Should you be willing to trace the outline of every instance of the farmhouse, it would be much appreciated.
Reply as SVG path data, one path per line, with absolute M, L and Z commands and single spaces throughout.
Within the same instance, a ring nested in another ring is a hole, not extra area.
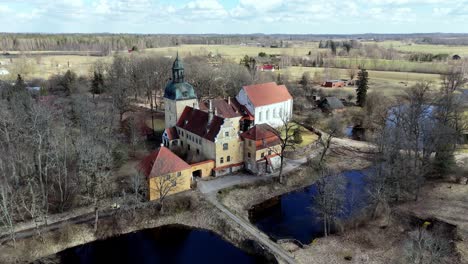
M 346 81 L 342 80 L 326 80 L 322 85 L 322 87 L 337 88 L 341 87 L 345 87 L 346 85 Z
M 292 117 L 293 103 L 293 99 L 285 85 L 278 85 L 274 82 L 259 84 L 247 86 L 244 86 L 236 97 L 237 101 L 254 117 L 254 124 L 261 124 L 265 123 L 275 127 L 279 127 L 283 125 L 284 121 L 288 121 Z
M 336 112 L 343 111 L 345 107 L 344 106 L 342 102 L 338 98 L 334 97 L 326 97 L 322 99 L 318 105 L 324 112 Z

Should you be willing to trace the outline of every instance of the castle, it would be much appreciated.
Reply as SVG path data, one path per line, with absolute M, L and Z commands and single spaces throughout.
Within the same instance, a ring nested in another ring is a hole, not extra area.
M 165 118 L 165 129 L 163 134 L 161 147 L 146 159 L 144 172 L 150 180 L 165 174 L 187 177 L 187 182 L 192 182 L 195 177 L 220 176 L 228 174 L 244 169 L 252 173 L 260 175 L 273 172 L 279 168 L 280 162 L 281 140 L 274 127 L 279 127 L 292 117 L 293 100 L 286 87 L 273 82 L 242 87 L 236 98 L 199 100 L 192 85 L 185 81 L 183 61 L 177 55 L 172 68 L 172 79 L 167 85 L 164 92 Z M 154 162 L 157 160 L 164 160 L 164 162 Z M 190 185 L 185 184 L 182 189 Z M 160 157 L 162 154 L 169 157 Z M 178 169 L 182 171 L 169 171 Z

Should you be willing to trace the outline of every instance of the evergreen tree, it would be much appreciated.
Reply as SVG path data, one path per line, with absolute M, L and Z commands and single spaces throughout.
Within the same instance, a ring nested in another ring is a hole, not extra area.
M 17 79 L 15 83 L 15 87 L 16 89 L 20 89 L 22 90 L 26 89 L 26 85 L 21 75 L 19 74 L 18 73 Z
M 299 127 L 295 129 L 293 134 L 294 142 L 297 144 L 301 144 L 303 141 L 301 129 Z
M 365 104 L 367 94 L 368 86 L 368 73 L 365 69 L 361 69 L 358 74 L 358 80 L 359 84 L 357 90 L 357 105 L 363 107 Z
M 102 74 L 95 71 L 93 79 L 91 83 L 91 87 L 90 91 L 93 95 L 93 100 L 94 98 L 96 96 L 94 95 L 103 93 L 104 83 L 103 77 Z

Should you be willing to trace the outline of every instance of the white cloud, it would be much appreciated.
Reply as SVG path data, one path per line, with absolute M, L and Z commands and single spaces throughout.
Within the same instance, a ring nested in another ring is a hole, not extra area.
M 352 28 L 357 24 L 363 25 L 358 28 L 367 32 L 379 30 L 389 24 L 400 25 L 402 31 L 416 24 L 423 26 L 432 23 L 458 21 L 457 25 L 468 24 L 468 0 L 462 0 L 319 0 L 239 0 L 235 6 L 227 8 L 221 0 L 185 0 L 181 3 L 174 0 L 169 3 L 156 0 L 0 0 L 0 15 L 0 30 L 13 19 L 19 22 L 13 27 L 25 31 L 45 25 L 50 26 L 41 31 L 51 31 L 63 29 L 79 32 L 83 28 L 89 28 L 98 32 L 117 30 L 121 32 L 170 32 L 174 30 L 191 30 L 196 28 L 200 31 L 187 33 L 200 33 L 204 28 L 211 29 L 208 25 L 218 25 L 218 31 L 231 32 L 279 32 L 276 30 L 309 33 L 308 28 L 312 25 L 319 25 L 320 31 L 332 26 L 341 30 Z M 169 23 L 190 24 L 190 27 L 167 27 Z M 401 27 L 402 23 L 407 23 L 408 27 Z M 428 28 L 419 31 L 433 30 Z

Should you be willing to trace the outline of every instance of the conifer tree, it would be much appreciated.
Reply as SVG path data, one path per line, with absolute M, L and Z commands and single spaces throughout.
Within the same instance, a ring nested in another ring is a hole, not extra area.
M 363 107 L 365 104 L 367 94 L 368 86 L 368 73 L 365 69 L 361 69 L 358 74 L 358 80 L 359 84 L 357 90 L 357 102 L 358 106 Z

